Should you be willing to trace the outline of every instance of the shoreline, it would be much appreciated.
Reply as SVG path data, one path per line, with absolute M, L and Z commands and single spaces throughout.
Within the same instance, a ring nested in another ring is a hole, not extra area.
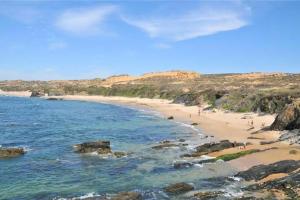
M 227 140 L 239 142 L 250 142 L 252 145 L 247 145 L 246 149 L 258 149 L 263 150 L 273 148 L 269 150 L 248 155 L 228 162 L 232 166 L 239 171 L 247 170 L 251 167 L 262 164 L 270 164 L 282 160 L 299 160 L 299 155 L 295 155 L 288 153 L 293 149 L 299 149 L 299 145 L 291 145 L 287 142 L 278 142 L 264 145 L 260 145 L 260 141 L 273 141 L 278 139 L 280 135 L 280 131 L 261 131 L 262 125 L 268 126 L 275 120 L 275 115 L 266 114 L 264 115 L 260 115 L 256 113 L 239 113 L 225 112 L 220 110 L 208 111 L 203 110 L 206 107 L 200 107 L 201 113 L 198 114 L 199 107 L 195 106 L 186 106 L 179 104 L 173 104 L 171 100 L 140 98 L 133 97 L 101 96 L 66 95 L 57 97 L 66 100 L 71 100 L 104 103 L 125 106 L 129 106 L 133 108 L 146 109 L 160 113 L 165 118 L 173 116 L 175 121 L 181 122 L 186 124 L 199 123 L 195 127 L 201 130 L 206 135 L 211 136 L 218 140 Z M 229 153 L 236 153 L 242 151 L 242 150 L 236 147 L 208 154 L 210 156 L 216 157 L 217 156 Z M 249 121 L 253 121 L 253 128 L 250 129 Z M 256 134 L 250 134 L 256 132 L 260 132 Z
M 145 109 L 159 113 L 166 118 L 173 115 L 175 121 L 187 124 L 197 123 L 196 127 L 202 131 L 206 135 L 211 136 L 218 140 L 229 140 L 232 142 L 250 142 L 252 145 L 247 145 L 246 149 L 256 149 L 263 150 L 273 148 L 269 150 L 248 155 L 228 162 L 232 166 L 239 171 L 247 170 L 251 167 L 262 164 L 269 164 L 283 160 L 299 160 L 299 155 L 290 154 L 289 152 L 294 149 L 299 151 L 299 145 L 291 145 L 287 142 L 278 142 L 270 144 L 261 145 L 260 142 L 274 141 L 278 139 L 280 135 L 280 131 L 261 131 L 262 125 L 268 126 L 275 120 L 275 115 L 266 114 L 262 115 L 255 113 L 241 113 L 225 112 L 217 109 L 204 111 L 205 107 L 190 106 L 186 106 L 179 104 L 173 104 L 172 101 L 163 99 L 153 99 L 132 97 L 106 96 L 94 96 L 72 95 L 66 95 L 64 96 L 52 96 L 50 97 L 66 100 L 84 101 L 117 105 L 140 109 Z M 242 151 L 242 150 L 236 147 L 208 154 L 208 156 L 216 157 L 220 155 L 231 153 L 236 153 Z M 0 90 L 0 95 L 24 97 L 30 97 L 30 92 L 4 92 Z M 249 125 L 253 120 L 253 126 Z M 46 99 L 49 97 L 41 97 Z M 201 112 L 199 116 L 199 108 Z

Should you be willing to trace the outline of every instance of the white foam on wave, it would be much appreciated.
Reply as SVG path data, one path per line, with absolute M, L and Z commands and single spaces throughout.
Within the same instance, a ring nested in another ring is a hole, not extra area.
M 74 197 L 70 199 L 72 200 L 84 199 L 96 197 L 100 197 L 100 195 L 94 192 L 90 192 L 92 193 L 88 193 L 84 195 L 78 197 Z M 67 200 L 71 198 L 57 198 L 57 197 L 52 200 Z
M 192 125 L 186 123 L 175 121 L 175 123 L 179 124 L 181 126 L 189 128 L 196 132 L 197 132 L 198 135 L 203 135 L 203 134 L 200 129 Z

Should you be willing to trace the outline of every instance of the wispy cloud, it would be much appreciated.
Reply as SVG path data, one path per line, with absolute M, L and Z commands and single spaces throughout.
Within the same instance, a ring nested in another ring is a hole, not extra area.
M 194 38 L 204 36 L 215 34 L 220 32 L 234 30 L 248 25 L 247 17 L 250 13 L 251 10 L 247 7 L 240 4 L 239 6 L 229 7 L 208 7 L 195 9 L 180 15 L 175 15 L 168 17 L 164 17 L 154 16 L 142 19 L 141 18 L 127 17 L 123 16 L 122 18 L 125 22 L 129 24 L 137 27 L 148 33 L 150 37 L 157 38 L 162 38 L 167 39 L 173 41 L 180 41 Z
M 105 5 L 107 6 L 102 6 L 86 8 L 72 9 L 64 11 L 57 19 L 55 25 L 59 28 L 67 32 L 73 33 L 76 34 L 86 34 L 91 35 L 96 34 L 102 32 L 101 27 L 102 23 L 106 20 L 108 16 L 115 12 L 117 9 L 117 7 L 112 5 Z

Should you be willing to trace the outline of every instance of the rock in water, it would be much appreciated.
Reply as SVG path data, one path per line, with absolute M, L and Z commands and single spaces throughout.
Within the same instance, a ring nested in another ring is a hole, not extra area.
M 76 152 L 81 153 L 88 153 L 97 152 L 99 154 L 106 154 L 111 153 L 110 142 L 111 141 L 103 141 L 99 140 L 101 141 L 90 142 L 86 142 L 81 144 L 74 145 Z
M 213 152 L 220 151 L 225 149 L 234 147 L 241 146 L 244 144 L 242 143 L 231 142 L 228 140 L 223 140 L 217 143 L 208 143 L 201 145 L 197 147 L 196 148 L 196 152 L 195 152 L 191 154 L 186 154 L 182 156 L 184 157 L 196 157 L 200 156 Z
M 270 130 L 287 130 L 300 129 L 300 103 L 298 102 L 299 103 L 295 103 L 287 105 L 286 105 L 282 112 L 278 114 L 275 120 L 272 124 L 270 128 L 272 129 Z
M 203 200 L 207 200 L 218 199 L 221 195 L 225 194 L 223 192 L 219 191 L 215 191 L 211 192 L 199 192 L 195 194 L 194 195 L 195 198 Z
M 45 95 L 43 92 L 37 91 L 32 91 L 30 98 L 31 97 L 41 97 Z
M 194 190 L 194 186 L 191 185 L 183 182 L 179 183 L 178 183 L 170 185 L 164 188 L 165 191 L 172 194 L 179 194 Z
M 174 118 L 173 116 L 170 116 L 166 119 L 171 120 L 175 119 Z
M 300 159 L 299 161 L 291 160 L 284 160 L 272 164 L 266 165 L 260 165 L 252 167 L 249 169 L 245 171 L 239 172 L 236 176 L 244 178 L 247 181 L 253 180 L 257 181 L 262 179 L 272 174 L 281 173 L 289 173 L 299 168 L 300 168 Z
M 110 200 L 142 200 L 142 195 L 136 192 L 120 192 L 122 193 L 119 193 L 114 197 Z
M 26 154 L 25 153 L 25 152 L 23 148 L 0 148 L 0 158 L 5 158 L 14 157 L 18 156 Z

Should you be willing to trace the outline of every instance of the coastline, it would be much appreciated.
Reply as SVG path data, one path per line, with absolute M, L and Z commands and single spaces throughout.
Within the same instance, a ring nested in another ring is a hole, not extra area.
M 277 140 L 280 135 L 279 131 L 261 131 L 262 125 L 268 126 L 275 120 L 275 115 L 266 114 L 262 115 L 255 113 L 238 113 L 226 112 L 215 109 L 213 111 L 209 110 L 205 110 L 205 106 L 201 107 L 193 106 L 186 106 L 179 104 L 173 104 L 172 101 L 163 99 L 154 99 L 130 97 L 109 96 L 94 96 L 72 95 L 66 95 L 64 96 L 52 96 L 50 97 L 66 100 L 85 101 L 111 104 L 124 106 L 128 106 L 133 108 L 146 109 L 160 113 L 165 118 L 173 116 L 175 121 L 181 122 L 188 124 L 197 123 L 196 127 L 203 131 L 207 135 L 211 136 L 218 140 L 229 140 L 232 142 L 248 142 L 252 143 L 245 148 L 248 150 L 252 149 L 267 150 L 265 151 L 259 152 L 229 161 L 230 165 L 239 171 L 247 170 L 251 167 L 262 164 L 269 164 L 283 160 L 299 160 L 299 155 L 295 154 L 289 154 L 290 150 L 297 149 L 299 150 L 299 145 L 291 145 L 287 142 L 279 142 L 263 145 L 259 143 Z M 220 155 L 231 153 L 235 153 L 243 151 L 237 147 L 208 154 L 208 156 L 216 157 Z M 0 90 L 0 95 L 24 97 L 30 97 L 31 92 L 4 92 Z M 250 126 L 251 121 L 253 121 L 253 127 Z M 198 112 L 200 108 L 200 117 Z M 46 99 L 49 97 L 41 97 Z M 251 134 L 256 132 L 256 134 Z
M 292 154 L 288 153 L 293 149 L 299 149 L 299 145 L 291 145 L 287 142 L 278 142 L 264 145 L 260 145 L 260 141 L 273 141 L 278 139 L 280 135 L 280 131 L 261 131 L 262 125 L 268 126 L 275 120 L 275 115 L 266 114 L 264 115 L 260 115 L 256 113 L 237 113 L 225 112 L 220 110 L 208 111 L 203 110 L 206 107 L 200 107 L 201 113 L 198 114 L 199 107 L 195 106 L 186 106 L 179 104 L 173 104 L 171 100 L 128 97 L 119 97 L 113 96 L 109 97 L 105 96 L 92 96 L 70 95 L 57 97 L 66 100 L 72 100 L 105 103 L 120 105 L 152 110 L 162 114 L 163 117 L 173 116 L 175 121 L 183 122 L 187 124 L 198 123 L 196 127 L 202 130 L 205 134 L 213 137 L 219 140 L 227 140 L 239 142 L 250 142 L 246 149 L 254 149 L 267 150 L 265 151 L 251 154 L 228 162 L 239 171 L 246 170 L 253 166 L 264 164 L 270 164 L 282 160 L 299 160 L 299 155 Z M 218 152 L 207 154 L 214 157 L 229 153 L 235 153 L 241 151 L 237 146 L 236 148 L 226 149 Z M 253 128 L 250 129 L 249 121 L 253 121 Z M 251 134 L 251 133 L 259 132 L 255 134 Z

